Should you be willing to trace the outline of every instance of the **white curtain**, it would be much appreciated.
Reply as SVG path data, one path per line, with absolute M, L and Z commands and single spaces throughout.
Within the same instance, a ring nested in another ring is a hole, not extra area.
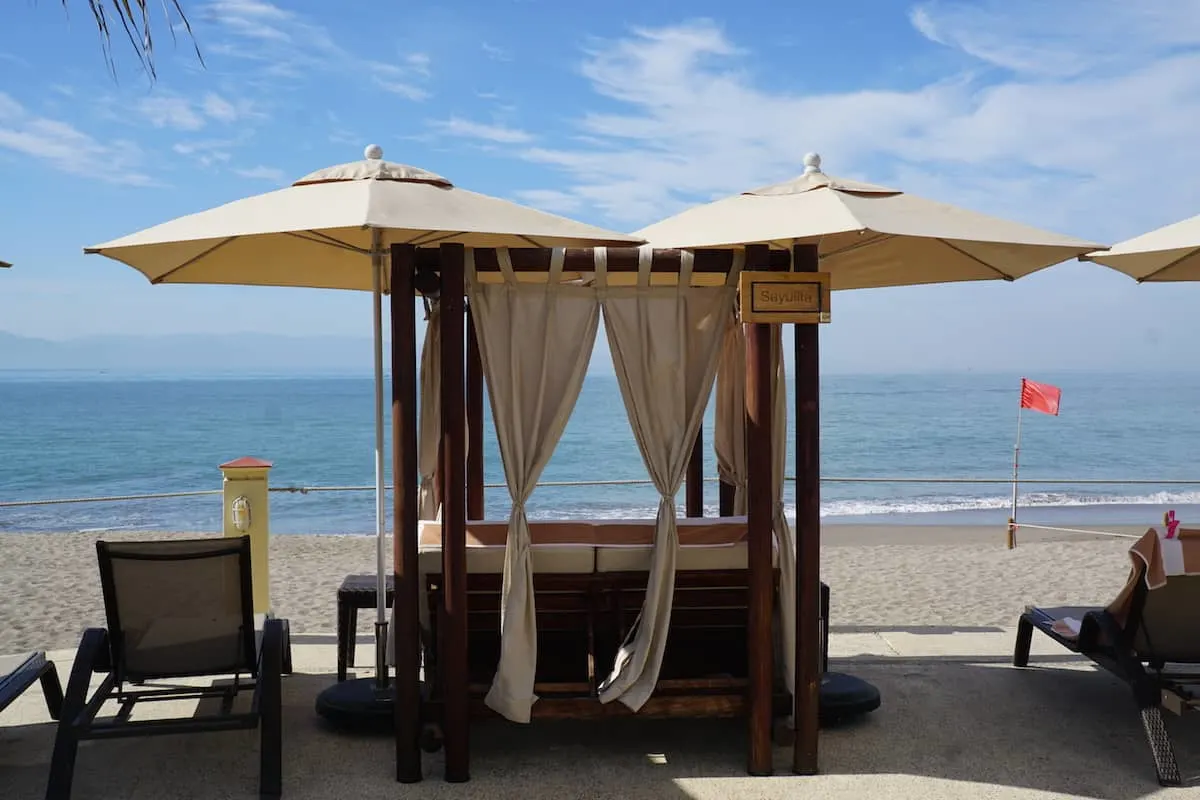
M 778 554 L 780 576 L 779 597 L 781 634 L 786 685 L 795 697 L 795 653 L 796 545 L 794 535 L 786 516 L 783 495 L 787 458 L 788 429 L 786 373 L 782 351 L 782 326 L 775 325 L 772 339 L 772 357 L 775 365 L 774 378 L 772 434 L 774 508 L 773 525 Z
M 714 423 L 714 446 L 720 479 L 734 487 L 733 516 L 746 515 L 746 491 L 747 473 L 745 413 L 745 387 L 746 371 L 744 326 L 736 320 L 736 314 L 731 314 L 729 327 L 723 343 L 717 375 L 716 405 Z
M 437 518 L 440 507 L 440 500 L 434 483 L 437 471 L 440 436 L 440 369 L 441 355 L 440 307 L 435 300 L 427 317 L 425 337 L 420 360 L 420 391 L 418 451 L 418 470 L 420 474 L 420 483 L 418 497 L 418 518 L 422 520 L 433 520 Z
M 783 494 L 787 460 L 787 403 L 786 372 L 782 355 L 782 326 L 775 326 L 772 337 L 772 362 L 774 366 L 772 409 L 772 431 L 773 529 L 780 572 L 779 602 L 780 644 L 782 663 L 789 692 L 794 690 L 795 662 L 795 599 L 796 587 L 794 534 L 786 517 Z M 746 374 L 745 345 L 746 327 L 740 323 L 732 326 L 723 349 L 719 370 L 714 442 L 719 466 L 724 464 L 722 478 L 736 487 L 734 514 L 746 514 L 746 481 L 745 396 Z
M 507 537 L 501 601 L 501 650 L 495 678 L 484 702 L 509 720 L 528 723 L 536 697 L 533 692 L 537 654 L 535 605 L 530 548 L 531 535 L 524 507 L 562 434 L 579 395 L 588 366 L 599 321 L 599 303 L 594 289 L 559 283 L 566 250 L 559 248 L 553 250 L 547 284 L 517 283 L 507 250 L 496 251 L 504 283 L 483 285 L 475 277 L 472 251 L 468 250 L 468 290 L 506 481 L 512 501 Z
M 644 462 L 660 497 L 647 593 L 640 615 L 618 653 L 612 672 L 599 688 L 601 702 L 619 700 L 636 712 L 653 693 L 661 666 L 671 613 L 678 542 L 675 499 L 684 478 L 690 454 L 712 386 L 742 258 L 740 251 L 725 287 L 691 287 L 692 253 L 684 251 L 677 286 L 650 286 L 651 248 L 644 245 L 641 249 L 637 287 L 607 287 L 607 251 L 595 249 L 596 277 L 610 350 L 625 406 Z

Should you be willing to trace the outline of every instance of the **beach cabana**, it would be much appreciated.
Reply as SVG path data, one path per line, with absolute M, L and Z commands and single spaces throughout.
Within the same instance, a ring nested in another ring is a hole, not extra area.
M 1120 242 L 1105 250 L 1086 254 L 1081 259 L 1102 264 L 1132 277 L 1139 282 L 1176 282 L 1200 280 L 1200 215 L 1176 222 Z
M 759 680 L 782 706 L 755 708 L 755 725 L 769 734 L 770 720 L 791 705 L 771 671 L 771 615 L 782 548 L 773 547 L 769 517 L 677 520 L 673 499 L 681 487 L 733 315 L 743 254 L 624 248 L 464 248 L 445 245 L 438 248 L 392 247 L 394 375 L 415 374 L 414 323 L 402 289 L 417 274 L 437 274 L 440 376 L 440 519 L 417 521 L 416 498 L 398 508 L 396 584 L 419 579 L 428 613 L 395 601 L 397 681 L 409 680 L 423 659 L 428 692 L 424 709 L 396 703 L 399 758 L 403 764 L 416 757 L 415 732 L 430 717 L 442 723 L 447 781 L 469 779 L 468 726 L 473 711 L 525 723 L 536 717 L 655 716 L 733 716 L 747 713 L 746 686 Z M 661 498 L 655 520 L 528 520 L 523 508 L 576 403 L 601 317 L 628 416 L 647 470 Z M 464 408 L 463 297 L 469 297 L 481 371 L 487 382 L 512 508 L 508 521 L 469 519 L 464 427 L 479 428 L 477 413 Z M 396 481 L 410 486 L 420 479 L 412 444 L 394 449 Z M 393 381 L 395 407 L 411 405 L 415 380 Z M 736 658 L 696 669 L 692 662 L 708 649 Z M 428 637 L 403 635 L 421 623 L 429 626 Z M 769 437 L 769 416 L 756 418 Z M 774 494 L 766 476 L 762 489 Z

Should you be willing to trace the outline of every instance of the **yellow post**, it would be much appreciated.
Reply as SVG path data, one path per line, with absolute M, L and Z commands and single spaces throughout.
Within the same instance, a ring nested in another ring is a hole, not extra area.
M 254 609 L 257 614 L 270 612 L 269 527 L 268 476 L 273 462 L 251 457 L 243 457 L 220 465 L 223 476 L 223 532 L 226 537 L 249 535 L 251 542 L 251 553 L 253 576 Z

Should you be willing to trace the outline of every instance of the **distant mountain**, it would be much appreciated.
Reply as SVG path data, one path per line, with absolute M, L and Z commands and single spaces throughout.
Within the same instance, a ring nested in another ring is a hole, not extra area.
M 370 373 L 373 363 L 372 344 L 369 338 L 318 336 L 311 337 L 247 334 L 184 334 L 153 336 L 100 336 L 58 341 L 26 337 L 0 331 L 0 370 L 107 370 L 173 372 L 273 372 L 326 371 Z

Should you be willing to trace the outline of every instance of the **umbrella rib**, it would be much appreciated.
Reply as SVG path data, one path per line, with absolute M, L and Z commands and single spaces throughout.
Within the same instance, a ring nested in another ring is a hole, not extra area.
M 1157 276 L 1173 268 L 1183 261 L 1195 255 L 1200 252 L 1200 248 L 1196 248 L 1189 251 L 1183 255 L 1160 268 L 1155 270 L 1147 275 L 1137 279 L 1138 283 L 1147 281 L 1151 281 Z
M 405 243 L 415 246 L 426 246 L 451 239 L 465 232 L 461 231 L 428 231 L 421 234 Z M 422 241 L 424 236 L 431 237 Z
M 155 285 L 166 282 L 169 277 L 202 259 L 224 246 L 238 238 L 235 236 L 224 239 L 211 247 L 169 270 L 161 275 L 151 279 L 151 283 Z
M 821 255 L 822 260 L 874 245 L 894 238 L 894 234 L 877 233 L 873 231 L 871 232 L 876 234 L 873 237 Z
M 351 251 L 358 254 L 369 255 L 370 251 L 355 246 L 318 231 L 307 230 L 302 232 L 285 231 L 284 234 L 290 236 L 315 243 L 322 244 L 326 244 Z
M 984 267 L 991 270 L 1001 277 L 1003 280 L 1011 282 L 1015 280 L 1015 277 L 1006 273 L 992 265 L 944 239 L 939 237 L 934 238 L 939 242 L 963 256 L 974 261 Z

